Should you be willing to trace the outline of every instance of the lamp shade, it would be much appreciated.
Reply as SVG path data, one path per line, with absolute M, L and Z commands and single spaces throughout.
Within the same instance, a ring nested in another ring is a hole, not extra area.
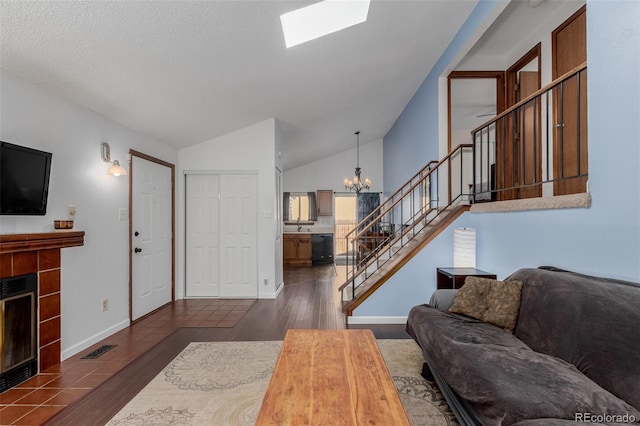
M 117 160 L 114 160 L 112 167 L 111 165 L 107 171 L 107 174 L 115 176 L 124 176 L 128 175 L 126 169 L 121 166 Z
M 461 267 L 476 268 L 476 230 L 472 228 L 456 228 L 454 231 L 454 235 L 453 248 L 454 246 L 453 261 L 454 267 Z

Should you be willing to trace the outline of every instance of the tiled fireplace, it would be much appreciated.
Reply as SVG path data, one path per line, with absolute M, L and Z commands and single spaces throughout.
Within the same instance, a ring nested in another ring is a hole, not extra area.
M 61 259 L 60 252 L 61 248 L 79 246 L 83 245 L 85 232 L 79 231 L 31 234 L 10 234 L 0 235 L 0 279 L 22 276 L 28 274 L 37 274 L 37 302 L 33 304 L 37 308 L 36 323 L 38 371 L 43 371 L 54 365 L 60 363 L 61 351 Z M 10 337 L 12 330 L 7 330 L 5 338 Z

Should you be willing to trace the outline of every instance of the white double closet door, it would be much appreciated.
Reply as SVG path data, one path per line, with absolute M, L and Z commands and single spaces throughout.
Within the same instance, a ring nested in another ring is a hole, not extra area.
M 258 297 L 257 255 L 257 173 L 203 174 L 186 174 L 186 297 L 254 298 Z

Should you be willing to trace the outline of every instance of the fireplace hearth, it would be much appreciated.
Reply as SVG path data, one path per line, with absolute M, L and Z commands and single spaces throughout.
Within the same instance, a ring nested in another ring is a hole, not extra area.
M 9 304 L 9 312 L 22 319 L 15 321 L 4 316 L 0 325 L 0 332 L 4 338 L 19 336 L 18 343 L 3 340 L 0 350 L 0 391 L 16 385 L 30 375 L 45 372 L 61 362 L 61 249 L 82 246 L 84 242 L 84 231 L 64 231 L 32 233 L 0 234 L 0 280 L 3 288 L 0 300 L 5 306 Z M 17 297 L 17 287 L 25 286 L 30 289 L 35 288 L 33 295 Z M 36 276 L 28 279 L 26 284 L 13 280 L 27 275 Z M 33 347 L 33 360 L 29 353 Z M 33 305 L 29 304 L 33 296 Z M 28 311 L 35 316 L 27 315 Z
M 24 275 L 0 279 L 0 393 L 36 375 L 38 371 L 37 328 L 37 305 L 38 273 L 30 273 Z

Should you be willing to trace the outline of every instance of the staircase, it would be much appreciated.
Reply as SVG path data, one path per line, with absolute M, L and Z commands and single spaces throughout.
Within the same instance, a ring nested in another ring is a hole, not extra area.
M 462 144 L 440 161 L 432 161 L 420 170 L 345 236 L 347 247 L 351 247 L 346 265 L 347 273 L 345 282 L 340 288 L 343 312 L 350 316 L 357 307 L 441 232 L 470 207 L 472 174 L 473 152 L 472 145 Z
M 587 193 L 588 163 L 586 97 L 587 64 L 584 63 L 510 107 L 471 132 L 473 144 L 460 145 L 440 161 L 428 164 L 346 235 L 347 247 L 351 247 L 347 261 L 346 281 L 340 288 L 343 311 L 348 315 L 397 271 L 459 216 L 470 208 L 471 201 L 506 201 L 543 196 L 543 185 L 555 195 Z

